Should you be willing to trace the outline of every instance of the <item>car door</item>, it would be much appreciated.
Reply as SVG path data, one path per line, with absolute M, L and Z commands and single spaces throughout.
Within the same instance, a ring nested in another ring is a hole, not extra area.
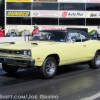
M 80 60 L 85 60 L 87 55 L 87 48 L 86 44 L 88 43 L 85 43 L 89 40 L 86 36 L 81 33 L 81 31 L 69 31 L 67 36 L 66 47 L 66 58 L 67 60 L 71 60 L 80 61 L 78 60 L 82 61 Z

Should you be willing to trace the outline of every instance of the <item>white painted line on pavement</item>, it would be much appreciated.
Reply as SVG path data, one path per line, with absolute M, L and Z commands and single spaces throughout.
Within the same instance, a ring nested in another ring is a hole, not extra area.
M 93 95 L 89 97 L 86 97 L 79 100 L 93 100 L 99 97 L 100 97 L 100 92 L 98 92 L 98 93 Z

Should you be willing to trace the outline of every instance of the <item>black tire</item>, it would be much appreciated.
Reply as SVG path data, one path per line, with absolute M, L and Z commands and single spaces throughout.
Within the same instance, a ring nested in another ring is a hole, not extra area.
M 49 58 L 46 58 L 43 64 L 40 68 L 40 72 L 44 78 L 49 79 L 54 77 L 56 73 L 57 69 L 57 63 L 55 59 L 56 58 L 51 57 L 47 57 Z M 51 65 L 52 65 L 52 66 L 51 67 Z
M 96 52 L 96 53 L 94 57 L 90 62 L 89 60 L 89 64 L 88 62 L 90 68 L 94 69 L 98 69 L 100 66 L 100 51 Z
M 16 72 L 19 68 L 18 66 L 13 66 L 2 63 L 2 67 L 4 71 L 10 74 L 12 74 Z

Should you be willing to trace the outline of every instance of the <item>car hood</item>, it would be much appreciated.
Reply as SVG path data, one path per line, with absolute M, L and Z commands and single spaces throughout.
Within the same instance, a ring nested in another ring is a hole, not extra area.
M 20 49 L 18 50 L 23 49 L 32 49 L 30 48 L 35 47 L 47 45 L 53 45 L 61 42 L 54 42 L 40 41 L 29 41 L 27 42 L 16 42 L 2 43 L 0 45 L 0 49 Z

